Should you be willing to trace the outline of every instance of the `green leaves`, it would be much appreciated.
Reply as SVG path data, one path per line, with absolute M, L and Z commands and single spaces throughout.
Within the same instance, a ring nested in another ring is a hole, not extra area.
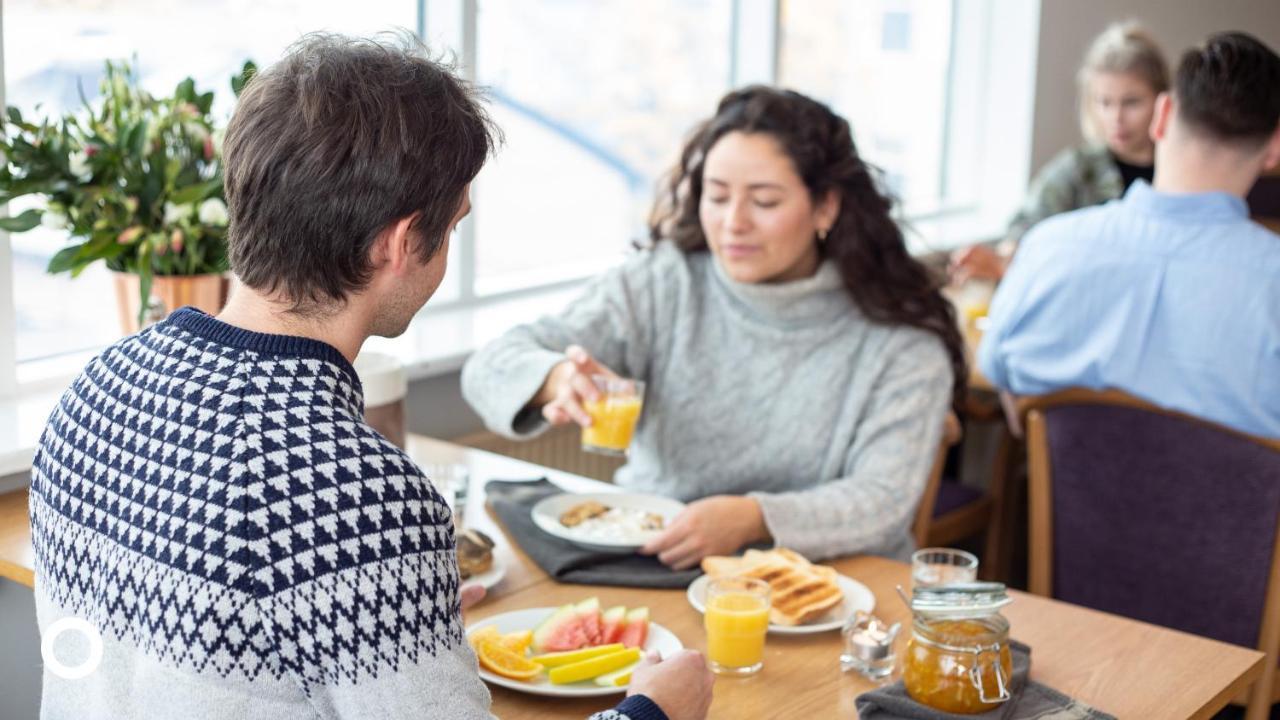
M 17 216 L 11 217 L 0 218 L 0 230 L 4 230 L 10 232 L 25 232 L 35 227 L 41 223 L 42 212 L 34 209 L 29 209 Z
M 153 275 L 200 274 L 226 271 L 225 218 L 215 222 L 208 212 L 204 221 L 196 210 L 208 199 L 224 202 L 220 148 L 214 140 L 214 92 L 200 92 L 192 78 L 183 79 L 169 97 L 155 97 L 140 87 L 133 63 L 107 61 L 100 85 L 104 94 L 63 117 L 33 122 L 14 107 L 0 113 L 0 148 L 7 162 L 0 161 L 0 203 L 29 194 L 43 195 L 49 210 L 33 209 L 11 218 L 0 218 L 0 230 L 27 232 L 43 222 L 50 227 L 64 226 L 74 242 L 60 249 L 49 262 L 48 272 L 76 275 L 96 262 L 104 262 L 113 270 L 138 273 L 146 293 Z M 231 81 L 237 94 L 257 68 L 249 61 Z M 187 209 L 166 213 L 166 207 Z
M 235 96 L 239 98 L 244 88 L 248 82 L 257 72 L 257 65 L 251 61 L 246 61 L 240 73 L 231 77 L 231 87 Z

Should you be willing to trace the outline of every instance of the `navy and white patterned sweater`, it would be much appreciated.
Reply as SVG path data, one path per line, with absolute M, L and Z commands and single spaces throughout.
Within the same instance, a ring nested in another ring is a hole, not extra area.
M 86 619 L 102 639 L 102 662 L 86 677 L 69 680 L 45 666 L 41 715 L 48 720 L 123 719 L 490 718 L 490 698 L 462 629 L 451 515 L 446 505 L 411 460 L 362 421 L 362 391 L 351 366 L 333 347 L 315 340 L 247 332 L 185 307 L 165 321 L 114 345 L 90 363 L 62 398 L 42 437 L 32 472 L 30 511 L 36 560 L 36 602 L 41 633 L 67 617 Z M 65 666 L 92 659 L 85 633 L 58 633 L 53 655 Z M 649 699 L 635 696 L 596 718 L 666 719 Z

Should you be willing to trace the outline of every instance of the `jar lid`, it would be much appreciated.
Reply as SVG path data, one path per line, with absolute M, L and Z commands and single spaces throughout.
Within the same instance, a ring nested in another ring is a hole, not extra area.
M 991 615 L 1012 602 L 1003 583 L 991 582 L 966 582 L 914 588 L 911 606 L 913 612 L 928 619 L 973 618 Z

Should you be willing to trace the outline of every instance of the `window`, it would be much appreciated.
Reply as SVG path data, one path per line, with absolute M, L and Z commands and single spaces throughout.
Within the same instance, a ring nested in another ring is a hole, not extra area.
M 904 202 L 909 215 L 936 211 L 948 203 L 943 184 L 947 115 L 947 87 L 951 45 L 952 7 L 951 0 L 787 0 L 782 5 L 779 83 L 824 101 L 850 121 L 861 155 L 885 171 L 888 188 Z
M 155 93 L 169 93 L 185 77 L 192 76 L 201 90 L 214 90 L 219 112 L 229 114 L 234 103 L 228 80 L 248 58 L 267 65 L 305 31 L 330 30 L 366 35 L 396 27 L 415 28 L 418 10 L 413 0 L 365 0 L 360 3 L 310 3 L 299 0 L 188 0 L 179 6 L 160 0 L 102 0 L 90 3 L 71 3 L 48 0 L 7 0 L 3 6 L 5 101 L 30 117 L 57 117 L 80 106 L 80 91 L 90 100 L 96 97 L 104 60 L 136 57 L 142 85 Z M 98 263 L 76 278 L 48 275 L 43 271 L 50 257 L 66 243 L 66 233 L 41 228 L 11 236 L 16 361 L 20 363 L 102 347 L 120 336 L 110 273 Z M 15 215 L 39 200 L 29 197 L 10 204 L 10 212 Z M 243 21 L 251 13 L 254 22 Z
M 495 118 L 506 134 L 507 144 L 481 174 L 476 185 L 475 252 L 475 292 L 481 295 L 593 273 L 618 261 L 633 240 L 641 236 L 657 179 L 677 160 L 682 138 L 696 121 L 710 114 L 729 83 L 730 0 L 557 0 L 535 3 L 524 0 L 479 0 L 476 28 L 476 80 L 489 89 Z
M 477 305 L 511 295 L 569 286 L 621 260 L 631 241 L 642 236 L 657 181 L 674 163 L 687 133 L 733 85 L 776 82 L 823 100 L 850 120 L 862 155 L 885 170 L 887 185 L 904 203 L 914 250 L 937 249 L 993 235 L 1007 220 L 1027 182 L 1038 4 L 1015 0 L 368 0 L 357 3 L 311 3 L 300 0 L 76 0 L 9 0 L 0 6 L 3 31 L 1 96 L 28 115 L 57 115 L 79 104 L 79 87 L 93 98 L 104 59 L 136 57 L 144 87 L 167 94 L 186 75 L 217 95 L 214 112 L 229 114 L 233 103 L 228 81 L 247 58 L 267 66 L 303 33 L 321 29 L 363 36 L 395 28 L 417 29 L 435 51 L 453 52 L 461 72 L 488 90 L 492 112 L 508 141 L 473 184 L 474 210 L 451 245 L 449 271 L 430 308 Z M 98 265 L 75 279 L 45 275 L 45 262 L 67 239 L 53 230 L 12 235 L 0 258 L 0 289 L 0 395 L 50 373 L 69 374 L 119 334 L 111 275 Z

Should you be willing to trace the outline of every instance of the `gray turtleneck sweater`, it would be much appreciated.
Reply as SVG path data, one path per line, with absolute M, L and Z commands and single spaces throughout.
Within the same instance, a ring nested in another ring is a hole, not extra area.
M 709 252 L 686 254 L 665 241 L 602 276 L 558 316 L 514 328 L 473 355 L 462 372 L 463 393 L 492 430 L 514 438 L 529 438 L 547 428 L 540 415 L 525 408 L 568 345 L 578 343 L 619 374 L 647 381 L 645 403 L 627 464 L 618 470 L 614 481 L 629 490 L 691 500 L 718 494 L 748 494 L 758 500 L 774 541 L 814 559 L 861 552 L 905 559 L 911 551 L 910 525 L 937 448 L 949 403 L 952 374 L 943 345 L 935 335 L 913 328 L 872 323 L 855 308 L 834 265 L 824 262 L 813 277 L 782 284 L 742 284 L 728 278 Z

